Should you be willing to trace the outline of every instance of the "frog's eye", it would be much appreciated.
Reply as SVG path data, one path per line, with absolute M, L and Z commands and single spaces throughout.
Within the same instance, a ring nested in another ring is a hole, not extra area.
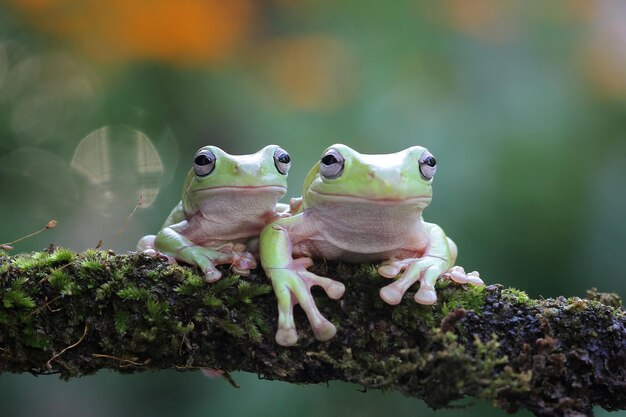
M 277 148 L 274 153 L 274 161 L 276 168 L 281 175 L 287 175 L 290 168 L 291 163 L 291 159 L 289 155 L 286 151 L 281 148 Z
M 432 179 L 435 174 L 437 168 L 435 159 L 429 151 L 424 152 L 419 161 L 419 167 L 421 175 L 427 181 Z
M 328 179 L 333 179 L 338 177 L 342 174 L 344 166 L 345 161 L 342 155 L 334 149 L 330 149 L 325 153 L 321 159 L 320 164 L 320 174 L 324 177 Z
M 207 149 L 203 149 L 198 152 L 195 157 L 194 162 L 194 171 L 197 176 L 202 177 L 209 175 L 213 171 L 215 167 L 216 158 L 215 154 L 211 151 Z

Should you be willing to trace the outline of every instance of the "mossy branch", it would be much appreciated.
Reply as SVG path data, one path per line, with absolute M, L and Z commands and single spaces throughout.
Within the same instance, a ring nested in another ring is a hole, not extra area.
M 612 410 L 626 408 L 626 318 L 617 296 L 592 292 L 585 298 L 530 300 L 523 292 L 498 286 L 469 287 L 443 282 L 438 285 L 439 302 L 433 306 L 415 305 L 410 295 L 398 306 L 387 306 L 378 295 L 379 288 L 388 283 L 369 265 L 316 264 L 316 273 L 343 280 L 348 290 L 340 301 L 329 300 L 320 292 L 316 298 L 322 312 L 338 326 L 338 335 L 329 342 L 316 342 L 301 310 L 296 312 L 300 335 L 299 346 L 284 348 L 274 342 L 277 315 L 275 299 L 265 277 L 259 272 L 243 279 L 226 272 L 220 281 L 209 285 L 190 268 L 171 265 L 140 254 L 116 255 L 110 252 L 92 250 L 79 254 L 61 248 L 27 255 L 10 256 L 0 251 L 0 372 L 29 372 L 35 374 L 59 374 L 64 379 L 93 373 L 104 368 L 126 373 L 169 368 L 193 370 L 205 367 L 257 373 L 265 378 L 298 383 L 316 383 L 342 379 L 371 388 L 396 390 L 421 399 L 434 408 L 443 407 L 464 396 L 483 398 L 508 411 L 525 408 L 540 416 L 591 415 L 593 404 Z

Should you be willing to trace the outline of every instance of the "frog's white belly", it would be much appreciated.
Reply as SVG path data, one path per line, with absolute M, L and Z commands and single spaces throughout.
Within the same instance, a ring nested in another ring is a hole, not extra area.
M 252 193 L 248 192 L 238 194 L 229 199 L 224 198 L 216 199 L 208 199 L 202 202 L 198 210 L 188 216 L 188 225 L 182 234 L 199 246 L 214 247 L 224 243 L 244 243 L 249 239 L 258 236 L 266 223 L 275 217 L 275 209 L 276 201 L 279 196 L 266 193 Z
M 350 262 L 373 262 L 396 257 L 421 256 L 429 242 L 421 220 L 421 212 L 414 207 L 400 204 L 343 204 L 326 204 L 318 209 L 311 208 L 304 211 L 302 225 L 291 233 L 294 255 Z M 304 237 L 299 240 L 297 236 Z

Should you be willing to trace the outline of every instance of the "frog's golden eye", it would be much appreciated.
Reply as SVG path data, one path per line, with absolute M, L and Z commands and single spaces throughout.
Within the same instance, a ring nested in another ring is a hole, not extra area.
M 276 168 L 281 175 L 287 175 L 290 168 L 291 163 L 291 159 L 289 155 L 286 151 L 279 147 L 275 150 L 274 155 L 274 161 Z
M 434 177 L 437 168 L 435 159 L 430 152 L 426 151 L 421 155 L 419 162 L 419 168 L 422 178 L 428 181 Z
M 321 159 L 320 164 L 320 175 L 328 179 L 334 179 L 338 177 L 342 174 L 344 166 L 345 160 L 341 154 L 337 150 L 331 149 L 325 153 Z
M 194 171 L 197 176 L 202 177 L 209 175 L 213 171 L 215 167 L 216 158 L 215 154 L 211 151 L 207 149 L 201 149 L 196 155 L 194 159 Z

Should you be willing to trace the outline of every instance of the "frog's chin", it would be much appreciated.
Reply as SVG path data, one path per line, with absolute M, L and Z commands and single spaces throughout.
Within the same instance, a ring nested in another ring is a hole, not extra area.
M 382 197 L 361 196 L 357 195 L 334 193 L 326 193 L 309 189 L 309 193 L 315 197 L 312 199 L 319 203 L 336 203 L 349 203 L 366 204 L 389 205 L 416 205 L 421 207 L 425 207 L 429 205 L 433 197 L 428 195 L 404 196 Z

